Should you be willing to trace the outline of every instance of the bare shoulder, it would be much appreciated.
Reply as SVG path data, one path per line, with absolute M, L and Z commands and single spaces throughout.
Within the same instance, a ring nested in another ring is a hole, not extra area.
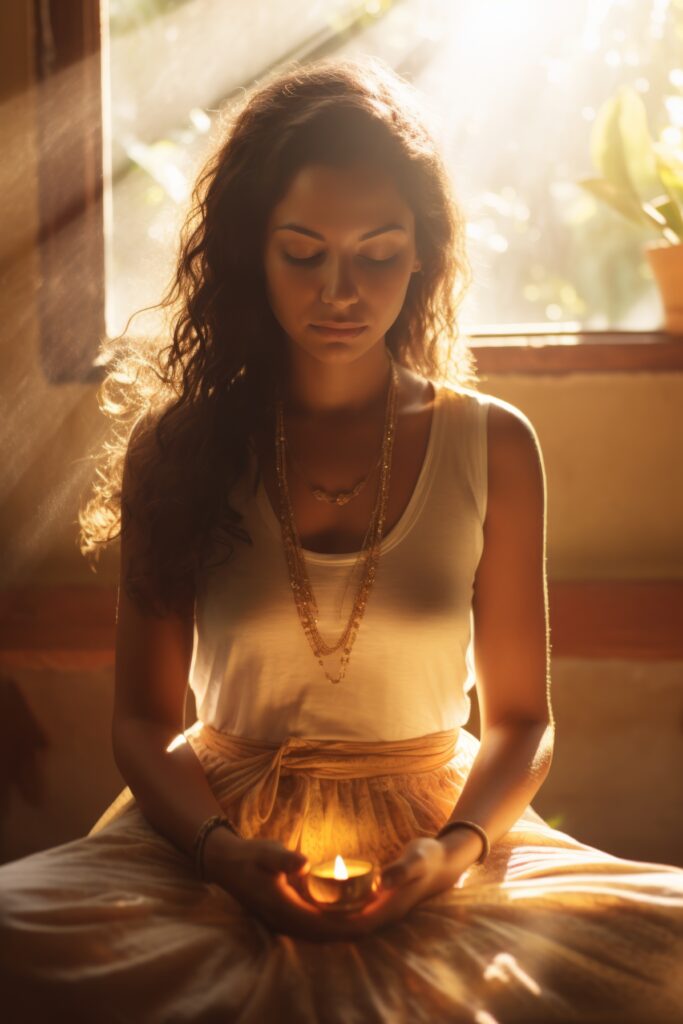
M 442 385 L 441 392 L 448 400 L 457 404 L 479 403 L 487 406 L 487 442 L 489 462 L 498 463 L 517 459 L 535 461 L 540 455 L 540 445 L 537 433 L 532 423 L 523 411 L 511 403 L 492 395 L 467 387 Z
M 512 404 L 492 396 L 488 396 L 487 431 L 489 511 L 497 499 L 508 499 L 514 493 L 518 500 L 533 502 L 545 493 L 545 472 L 541 447 L 535 427 L 524 412 Z

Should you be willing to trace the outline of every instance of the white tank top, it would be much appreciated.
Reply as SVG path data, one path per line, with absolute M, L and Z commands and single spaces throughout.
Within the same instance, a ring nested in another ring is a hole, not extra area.
M 279 524 L 261 480 L 253 494 L 255 467 L 233 490 L 231 504 L 242 510 L 254 546 L 237 541 L 229 562 L 204 571 L 197 582 L 194 647 L 189 682 L 195 697 L 198 720 L 230 733 L 278 744 L 288 737 L 389 741 L 465 726 L 471 713 L 468 692 L 474 684 L 471 605 L 475 572 L 482 552 L 487 496 L 486 417 L 492 397 L 467 388 L 438 384 L 425 458 L 415 489 L 401 519 L 382 541 L 377 573 L 342 682 L 333 685 L 326 677 L 305 636 L 291 590 Z M 306 564 L 319 611 L 318 628 L 327 642 L 336 642 L 348 620 L 359 575 L 346 587 L 356 555 L 305 552 Z M 331 676 L 339 675 L 340 652 L 322 659 Z

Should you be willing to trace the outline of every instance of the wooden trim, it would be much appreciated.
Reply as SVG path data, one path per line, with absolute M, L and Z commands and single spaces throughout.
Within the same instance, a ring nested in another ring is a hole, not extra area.
M 654 661 L 683 659 L 683 580 L 618 581 L 557 581 L 549 583 L 549 593 L 552 654 L 554 658 L 618 658 Z M 107 668 L 113 666 L 116 607 L 116 587 L 21 588 L 0 594 L 0 669 L 34 668 L 61 671 L 86 671 Z
M 683 660 L 683 580 L 618 580 L 614 581 L 559 581 L 549 584 L 549 594 L 552 653 L 554 657 L 572 657 L 596 659 L 617 658 L 640 660 Z
M 683 372 L 683 338 L 663 332 L 587 332 L 551 334 L 545 333 L 508 334 L 502 331 L 495 334 L 468 334 L 469 344 L 475 356 L 478 373 L 483 376 L 505 374 L 546 375 L 561 375 L 579 372 L 631 373 L 636 372 Z
M 117 591 L 115 587 L 60 586 L 41 588 L 18 588 L 0 593 L 0 668 L 28 668 L 79 671 L 95 670 L 113 665 Z

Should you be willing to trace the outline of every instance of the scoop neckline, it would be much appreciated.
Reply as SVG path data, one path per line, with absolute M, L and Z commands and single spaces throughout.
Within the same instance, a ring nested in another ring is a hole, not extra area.
M 414 489 L 401 517 L 391 530 L 381 539 L 380 552 L 384 554 L 396 546 L 409 531 L 420 512 L 427 493 L 438 441 L 440 437 L 444 406 L 443 397 L 446 388 L 432 381 L 435 391 L 428 440 L 424 458 Z M 256 493 L 256 504 L 270 533 L 281 539 L 281 526 L 272 506 L 261 474 Z M 334 564 L 344 565 L 354 562 L 362 552 L 328 553 L 314 551 L 302 548 L 307 563 Z

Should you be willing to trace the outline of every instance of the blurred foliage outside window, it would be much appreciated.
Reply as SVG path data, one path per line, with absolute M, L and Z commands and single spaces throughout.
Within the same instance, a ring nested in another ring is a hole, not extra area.
M 658 329 L 662 308 L 642 248 L 657 232 L 628 222 L 580 187 L 578 180 L 596 175 L 590 158 L 591 131 L 602 107 L 626 84 L 643 97 L 652 138 L 683 151 L 683 0 L 486 0 L 327 0 L 320 2 L 244 0 L 108 0 L 111 164 L 111 210 L 107 232 L 107 329 L 112 334 L 122 331 L 131 312 L 157 302 L 173 268 L 179 231 L 196 174 L 215 139 L 221 110 L 265 71 L 293 57 L 304 60 L 326 53 L 377 55 L 414 83 L 423 95 L 429 124 L 437 137 L 467 220 L 468 248 L 475 278 L 461 313 L 465 330 L 478 331 Z M 143 314 L 130 325 L 134 332 L 160 328 L 151 314 Z
M 109 9 L 108 13 L 109 21 L 109 29 L 112 35 L 120 35 L 135 29 L 163 14 L 167 13 L 193 0 L 108 0 Z

